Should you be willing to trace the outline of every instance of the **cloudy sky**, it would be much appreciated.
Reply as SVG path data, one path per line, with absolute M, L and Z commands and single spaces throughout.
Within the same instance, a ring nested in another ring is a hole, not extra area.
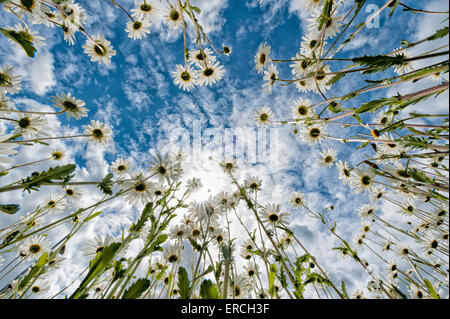
M 86 102 L 90 117 L 79 120 L 53 116 L 48 117 L 53 136 L 80 134 L 83 125 L 94 119 L 108 124 L 114 130 L 114 141 L 104 148 L 78 140 L 51 144 L 66 151 L 65 163 L 77 163 L 76 180 L 91 181 L 101 180 L 110 170 L 111 163 L 119 157 L 132 159 L 135 168 L 145 168 L 154 151 L 163 153 L 181 148 L 186 155 L 185 177 L 201 177 L 204 186 L 196 198 L 202 200 L 221 191 L 235 191 L 212 157 L 217 162 L 228 155 L 238 160 L 240 177 L 257 176 L 263 180 L 262 203 L 278 203 L 291 214 L 290 224 L 304 243 L 318 258 L 335 280 L 345 280 L 350 291 L 365 287 L 368 277 L 357 264 L 342 259 L 332 248 L 339 244 L 321 225 L 301 211 L 290 208 L 289 197 L 295 190 L 304 193 L 311 208 L 319 211 L 332 204 L 335 208 L 329 217 L 338 223 L 338 232 L 351 241 L 361 223 L 356 212 L 360 205 L 369 201 L 367 196 L 357 195 L 339 181 L 336 167 L 324 168 L 318 165 L 319 152 L 328 147 L 336 149 L 340 160 L 358 163 L 369 150 L 354 152 L 355 144 L 345 145 L 335 140 L 311 147 L 293 133 L 289 126 L 258 129 L 252 117 L 258 108 L 265 105 L 271 108 L 278 120 L 290 120 L 292 101 L 300 97 L 310 98 L 314 102 L 321 102 L 321 96 L 310 93 L 300 93 L 294 85 L 282 86 L 276 85 L 271 96 L 264 93 L 262 76 L 255 70 L 254 57 L 260 43 L 267 42 L 272 48 L 271 57 L 281 59 L 289 59 L 299 52 L 301 37 L 306 34 L 308 14 L 301 0 L 264 0 L 261 6 L 257 0 L 191 0 L 192 4 L 202 8 L 199 21 L 214 44 L 232 46 L 232 55 L 217 57 L 226 70 L 223 79 L 211 87 L 197 87 L 187 93 L 174 85 L 171 74 L 177 64 L 183 64 L 183 33 L 169 30 L 162 21 L 154 24 L 146 39 L 135 41 L 127 37 L 125 30 L 127 16 L 107 1 L 79 0 L 88 14 L 86 29 L 90 34 L 102 33 L 111 42 L 117 52 L 109 67 L 91 61 L 81 48 L 86 39 L 78 33 L 74 47 L 67 45 L 60 30 L 34 24 L 31 28 L 46 38 L 46 47 L 40 48 L 35 58 L 28 58 L 21 48 L 0 37 L 0 65 L 9 64 L 23 77 L 22 90 L 14 99 L 18 107 L 39 111 L 55 111 L 50 98 L 55 95 L 69 92 Z M 432 34 L 442 22 L 435 17 L 398 11 L 389 19 L 387 10 L 381 14 L 378 27 L 364 29 L 337 57 L 348 57 L 387 53 L 399 47 L 403 39 L 414 42 Z M 88 262 L 81 251 L 85 242 L 96 234 L 116 236 L 137 218 L 141 206 L 133 207 L 119 198 L 103 209 L 104 213 L 82 230 L 67 246 L 64 266 L 55 273 L 57 284 L 50 289 L 53 293 L 76 278 Z M 44 189 L 30 194 L 19 191 L 0 194 L 0 203 L 20 203 L 22 207 L 19 216 L 25 215 L 55 190 Z M 432 86 L 431 80 L 424 80 L 419 85 L 406 84 L 387 90 L 367 94 L 352 100 L 346 107 L 352 107 L 378 97 L 411 92 L 421 86 Z M 20 164 L 47 157 L 50 149 L 44 146 L 24 147 L 16 160 Z M 339 96 L 359 87 L 360 74 L 345 78 L 327 92 L 328 96 Z M 448 92 L 434 100 L 414 105 L 411 110 L 427 109 L 429 113 L 446 113 Z M 406 1 L 412 6 L 441 11 L 448 10 L 446 0 Z M 86 189 L 83 201 L 74 205 L 73 209 L 88 206 L 103 197 L 95 188 Z M 2 178 L 2 184 L 27 176 L 37 168 L 27 167 Z M 2 11 L 0 15 L 0 27 L 11 26 L 17 23 L 12 15 Z M 70 226 L 64 226 L 50 233 L 55 244 Z M 289 78 L 291 74 L 288 64 L 279 64 L 280 78 Z M 10 224 L 18 217 L 1 215 L 0 227 Z M 372 11 L 365 7 L 357 23 L 363 22 Z M 123 7 L 131 9 L 134 1 L 121 0 Z M 329 128 L 332 136 L 343 135 L 338 128 Z M 245 155 L 233 144 L 249 146 Z M 385 1 L 373 0 L 367 3 L 381 7 Z M 425 44 L 410 54 L 427 52 Z M 188 43 L 194 43 L 193 31 L 189 30 Z M 0 282 L 0 287 L 13 278 L 12 274 Z M 345 63 L 333 64 L 332 70 L 339 70 Z M 5 123 L 0 123 L 0 132 L 10 129 Z M 236 222 L 232 227 L 236 234 L 242 231 Z M 375 116 L 371 114 L 364 117 L 367 121 Z M 385 205 L 385 214 L 389 214 L 390 207 Z

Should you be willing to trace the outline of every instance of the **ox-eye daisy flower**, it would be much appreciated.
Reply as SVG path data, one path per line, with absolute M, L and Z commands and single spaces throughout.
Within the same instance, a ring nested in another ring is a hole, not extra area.
M 281 213 L 280 210 L 280 205 L 272 204 L 267 204 L 262 210 L 260 214 L 262 222 L 267 226 L 272 226 L 274 227 L 282 223 L 286 222 L 286 219 L 289 215 L 289 213 Z
M 73 117 L 77 119 L 77 120 L 83 117 L 87 117 L 88 109 L 84 107 L 86 105 L 85 102 L 72 96 L 71 93 L 62 93 L 61 96 L 57 95 L 53 97 L 53 101 L 55 106 L 63 109 L 67 115 L 67 117 Z
M 167 11 L 165 15 L 165 21 L 168 26 L 173 29 L 178 29 L 182 24 L 182 14 L 177 8 L 169 6 Z
M 106 125 L 100 122 L 95 120 L 91 120 L 91 122 L 89 125 L 85 125 L 83 126 L 84 130 L 83 133 L 89 136 L 89 141 L 102 144 L 107 145 L 112 138 L 112 130 Z
M 198 75 L 197 71 L 193 69 L 189 66 L 176 65 L 176 70 L 172 72 L 173 80 L 175 85 L 179 86 L 181 88 L 185 91 L 189 91 L 197 85 L 198 81 Z
M 0 94 L 9 93 L 9 94 L 13 94 L 18 93 L 21 89 L 21 81 L 20 76 L 17 75 L 13 73 L 13 67 L 10 66 L 6 64 L 2 66 L 0 66 Z
M 29 237 L 25 238 L 19 248 L 21 255 L 28 259 L 33 260 L 35 260 L 39 258 L 42 254 L 50 249 L 50 244 L 43 234 L 39 236 L 33 237 Z
M 336 159 L 337 153 L 337 151 L 331 148 L 327 148 L 327 149 L 322 151 L 321 154 L 319 163 L 324 166 L 327 167 L 331 167 L 334 163 Z
M 266 65 L 270 63 L 271 61 L 270 55 L 271 49 L 272 48 L 265 43 L 261 43 L 259 47 L 257 53 L 255 57 L 255 62 L 258 73 L 262 73 Z
M 266 81 L 262 86 L 267 94 L 271 94 L 272 92 L 272 88 L 275 83 L 275 82 L 278 77 L 278 71 L 274 64 L 272 62 L 269 66 L 267 71 L 264 71 L 264 75 L 263 80 Z
M 255 122 L 257 123 L 258 127 L 266 127 L 271 123 L 271 119 L 274 115 L 274 114 L 271 110 L 271 109 L 266 106 L 262 106 L 264 107 L 259 108 L 257 112 L 255 113 L 254 118 Z
M 293 119 L 299 119 L 307 117 L 311 117 L 314 116 L 314 111 L 311 107 L 312 101 L 306 98 L 300 98 L 298 99 L 293 101 L 292 107 L 291 107 Z
M 21 133 L 24 137 L 28 138 L 32 138 L 39 134 L 46 134 L 46 131 L 50 129 L 47 126 L 48 123 L 46 119 L 36 115 L 27 115 L 19 114 L 17 122 L 14 122 L 17 131 Z
M 350 176 L 351 176 L 350 171 L 348 165 L 348 163 L 340 160 L 336 163 L 337 168 L 338 166 L 339 175 L 339 179 L 342 180 L 342 181 L 344 185 L 348 184 Z
M 220 62 L 215 62 L 205 67 L 200 71 L 199 72 L 199 79 L 198 81 L 199 85 L 206 85 L 210 86 L 223 78 L 225 71 L 223 66 L 218 63 Z
M 134 20 L 136 21 L 131 21 L 127 22 L 127 26 L 125 30 L 128 34 L 128 38 L 129 37 L 134 40 L 139 39 L 145 38 L 150 32 L 150 24 L 151 23 L 146 20 Z
M 131 9 L 132 14 L 136 19 L 141 20 L 147 20 L 154 21 L 159 18 L 160 14 L 160 10 L 155 3 L 155 1 L 151 0 L 135 0 L 135 8 Z
M 111 164 L 111 171 L 115 174 L 120 176 L 128 172 L 132 167 L 131 160 L 129 159 L 125 159 L 119 158 Z
M 304 194 L 303 194 L 299 192 L 294 192 L 291 197 L 290 202 L 291 206 L 295 209 L 296 209 L 303 206 L 305 203 Z
M 96 62 L 103 63 L 109 67 L 111 61 L 111 57 L 116 55 L 116 52 L 111 45 L 111 42 L 105 39 L 103 35 L 98 34 L 93 36 L 87 40 L 85 45 L 82 46 L 86 54 L 88 54 L 91 59 L 91 61 Z
M 322 142 L 326 137 L 325 138 L 326 131 L 326 127 L 320 124 L 314 124 L 310 126 L 302 126 L 301 130 L 302 132 L 301 136 L 303 140 L 310 144 L 311 145 Z
M 355 190 L 356 193 L 366 192 L 370 192 L 374 186 L 374 180 L 375 174 L 370 171 L 371 170 L 365 169 L 356 169 L 352 171 L 349 183 L 351 187 Z
M 212 51 L 208 48 L 204 48 L 201 50 L 196 50 L 194 51 L 190 54 L 191 58 L 190 60 L 191 64 L 195 64 L 197 67 L 201 69 L 211 64 L 212 63 L 216 62 L 216 57 L 214 56 Z
M 146 177 L 140 172 L 132 174 L 132 175 L 130 180 L 127 180 L 122 183 L 122 189 L 126 191 L 125 196 L 125 200 L 127 200 L 130 204 L 135 205 L 140 202 L 144 205 L 152 200 L 153 193 L 152 192 L 152 183 L 148 181 Z

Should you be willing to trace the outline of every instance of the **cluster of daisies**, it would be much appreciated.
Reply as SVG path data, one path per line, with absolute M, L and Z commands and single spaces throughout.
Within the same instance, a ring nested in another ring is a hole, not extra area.
M 112 57 L 118 54 L 110 42 L 101 34 L 88 34 L 85 28 L 87 18 L 85 10 L 73 0 L 64 0 L 51 2 L 38 0 L 22 0 L 18 3 L 8 2 L 3 5 L 3 9 L 13 13 L 21 19 L 24 25 L 18 24 L 9 28 L 31 42 L 36 49 L 45 46 L 45 38 L 29 28 L 25 23 L 23 17 L 27 17 L 32 24 L 42 24 L 48 27 L 60 27 L 64 33 L 64 39 L 70 45 L 74 45 L 76 33 L 80 31 L 87 39 L 83 47 L 84 51 L 90 58 L 92 62 L 104 63 L 106 67 L 110 65 Z M 127 14 L 130 21 L 127 22 L 125 30 L 130 38 L 134 40 L 146 38 L 152 25 L 163 21 L 172 32 L 184 30 L 184 36 L 186 37 L 188 21 L 193 20 L 193 27 L 202 32 L 203 37 L 207 37 L 194 15 L 194 11 L 189 11 L 184 7 L 167 1 L 167 7 L 154 0 L 135 0 L 133 8 L 129 12 L 116 1 L 111 2 Z M 221 80 L 225 73 L 224 67 L 217 61 L 211 49 L 207 48 L 205 44 L 202 45 L 200 38 L 199 49 L 188 53 L 188 48 L 185 48 L 185 65 L 176 65 L 176 70 L 172 72 L 174 84 L 187 91 L 196 86 L 210 86 Z M 218 54 L 231 55 L 231 47 L 225 45 L 219 52 L 211 45 L 214 51 Z

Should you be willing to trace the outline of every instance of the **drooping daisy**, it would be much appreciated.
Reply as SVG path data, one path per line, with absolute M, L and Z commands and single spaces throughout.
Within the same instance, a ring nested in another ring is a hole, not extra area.
M 202 69 L 211 64 L 215 62 L 216 62 L 216 56 L 214 56 L 212 51 L 208 48 L 204 48 L 201 50 L 196 50 L 192 52 L 190 62 L 191 60 L 191 64 L 195 64 L 198 68 Z
M 232 209 L 235 205 L 233 196 L 227 192 L 220 192 L 215 196 L 211 199 L 215 206 L 219 207 L 223 210 L 226 211 Z
M 272 63 L 271 63 L 266 71 L 264 71 L 264 75 L 263 79 L 265 82 L 262 86 L 267 94 L 271 94 L 272 92 L 272 88 L 275 83 L 275 82 L 278 77 L 278 71 L 274 64 Z
M 301 129 L 301 136 L 303 140 L 311 145 L 313 145 L 322 142 L 326 137 L 325 138 L 326 131 L 326 127 L 320 124 L 314 124 L 310 126 L 302 126 Z
M 32 138 L 40 134 L 47 134 L 48 127 L 47 126 L 47 120 L 44 118 L 37 115 L 19 114 L 18 117 L 18 121 L 14 123 L 18 132 L 22 133 L 23 136 L 27 138 Z
M 138 20 L 143 20 L 156 21 L 160 16 L 160 10 L 155 3 L 155 1 L 151 0 L 135 0 L 135 8 L 131 9 L 132 15 Z
M 274 114 L 270 108 L 266 106 L 262 106 L 264 107 L 259 108 L 255 114 L 254 117 L 255 122 L 256 122 L 258 127 L 266 128 L 271 123 L 271 119 L 274 115 Z
M 163 183 L 160 183 L 152 185 L 152 193 L 154 197 L 154 199 L 157 199 L 164 195 L 166 192 L 166 188 L 165 188 Z
M 307 117 L 313 117 L 314 115 L 314 111 L 311 107 L 312 101 L 306 98 L 300 98 L 298 99 L 293 101 L 292 107 L 291 107 L 293 119 L 301 119 Z
M 255 56 L 255 62 L 258 73 L 262 73 L 264 69 L 271 61 L 270 55 L 271 49 L 272 48 L 265 43 L 261 43 Z
M 295 209 L 296 209 L 303 206 L 305 203 L 304 194 L 303 194 L 299 192 L 294 192 L 291 197 L 290 202 L 291 206 Z
M 136 21 L 131 21 L 127 22 L 127 26 L 125 30 L 128 34 L 128 37 L 134 40 L 139 39 L 145 38 L 150 32 L 150 22 L 147 21 L 149 20 L 134 20 Z
M 352 294 L 352 298 L 355 299 L 365 299 L 363 295 L 363 292 L 360 290 L 354 290 L 356 291 Z
M 57 95 L 53 97 L 54 104 L 55 106 L 63 109 L 67 115 L 67 117 L 73 117 L 77 119 L 77 120 L 83 117 L 87 117 L 88 109 L 84 107 L 86 105 L 85 102 L 72 96 L 71 93 L 62 93 L 61 96 Z
M 244 182 L 244 187 L 251 191 L 252 192 L 257 192 L 257 191 L 261 190 L 261 188 L 262 180 L 258 177 L 254 176 L 247 178 Z
M 173 244 L 165 249 L 163 257 L 169 263 L 177 263 L 181 261 L 181 248 L 177 245 L 173 246 Z
M 331 167 L 334 163 L 336 159 L 337 153 L 337 151 L 331 148 L 327 148 L 327 149 L 322 151 L 320 155 L 320 159 L 319 164 L 326 167 Z
M 439 248 L 440 244 L 438 238 L 430 231 L 426 231 L 423 237 L 423 245 L 422 249 L 425 251 L 429 251 L 433 252 L 437 249 Z
M 37 260 L 42 254 L 50 249 L 50 242 L 46 239 L 44 235 L 39 235 L 41 236 L 29 237 L 25 238 L 19 248 L 20 254 L 27 259 L 32 260 Z
M 95 120 L 91 120 L 90 124 L 89 125 L 85 125 L 83 126 L 84 130 L 83 133 L 89 136 L 89 141 L 90 141 L 104 145 L 107 145 L 112 138 L 112 129 L 107 126 L 107 125 Z
M 187 233 L 189 238 L 191 238 L 195 240 L 201 238 L 202 234 L 202 231 L 200 225 L 197 223 L 192 223 L 187 227 L 188 231 Z
M 223 66 L 218 63 L 220 62 L 214 62 L 207 66 L 204 66 L 202 70 L 199 71 L 199 77 L 198 81 L 199 85 L 205 86 L 203 85 L 211 86 L 222 79 L 225 73 L 225 70 Z
M 83 249 L 83 255 L 86 256 L 95 256 L 102 251 L 113 242 L 113 238 L 111 236 L 107 236 L 103 238 L 101 236 L 97 235 L 95 237 L 87 241 L 86 245 Z
M 349 182 L 350 187 L 353 188 L 356 193 L 366 192 L 370 192 L 374 186 L 374 182 L 375 174 L 369 170 L 367 169 L 360 169 L 356 168 L 358 169 L 353 170 L 351 174 L 351 176 Z
M 138 172 L 139 173 L 133 173 L 130 180 L 127 180 L 122 183 L 122 189 L 127 191 L 125 194 L 125 199 L 132 205 L 136 205 L 140 202 L 144 205 L 152 200 L 153 195 L 152 190 L 152 185 L 142 173 Z
M 167 25 L 171 28 L 176 30 L 182 26 L 182 14 L 177 8 L 169 6 L 165 15 L 165 21 Z
M 0 112 L 3 112 L 7 114 L 9 113 L 8 111 L 14 108 L 14 102 L 10 100 L 10 98 L 3 93 L 1 93 L 1 87 L 0 90 Z
M 18 93 L 21 89 L 21 81 L 20 76 L 14 74 L 13 71 L 13 67 L 10 66 L 6 64 L 2 66 L 0 66 L 0 93 L 2 94 L 6 93 L 13 94 Z
M 220 246 L 224 243 L 225 239 L 225 230 L 220 227 L 216 227 L 212 235 L 214 239 L 215 245 L 216 243 L 219 247 Z
M 348 184 L 350 176 L 351 176 L 350 171 L 348 165 L 348 163 L 340 160 L 336 163 L 337 168 L 338 166 L 339 175 L 339 179 L 342 180 L 342 181 L 344 185 Z
M 82 46 L 86 54 L 88 54 L 91 59 L 91 61 L 96 62 L 103 63 L 109 67 L 111 61 L 111 57 L 116 55 L 116 52 L 111 45 L 111 42 L 105 39 L 106 38 L 102 35 L 97 34 L 92 36 L 92 38 L 87 39 L 86 44 Z
M 272 204 L 267 204 L 262 210 L 260 214 L 261 215 L 261 219 L 264 224 L 268 226 L 272 226 L 274 227 L 282 223 L 286 222 L 286 219 L 289 215 L 289 213 L 281 213 L 280 210 L 281 209 L 280 205 Z
M 176 70 L 172 72 L 172 75 L 175 86 L 176 85 L 183 89 L 185 91 L 189 91 L 193 88 L 198 84 L 198 76 L 199 76 L 198 72 L 187 65 L 184 66 L 180 65 L 176 65 Z
M 37 14 L 41 11 L 42 4 L 37 0 L 20 0 L 16 2 L 18 2 L 20 6 L 20 9 L 24 10 L 28 13 Z
M 75 25 L 64 21 L 61 26 L 64 36 L 64 40 L 70 45 L 74 45 L 75 41 L 75 33 L 78 29 Z
M 125 159 L 119 158 L 111 164 L 111 171 L 115 174 L 119 176 L 121 176 L 126 173 L 130 171 L 132 167 L 132 164 L 130 159 Z
M 81 27 L 86 23 L 86 17 L 85 10 L 78 4 L 73 1 L 75 0 L 62 0 L 59 5 L 59 9 L 61 9 L 57 11 L 56 21 L 60 23 L 60 24 L 67 23 L 73 24 L 75 28 L 79 29 Z

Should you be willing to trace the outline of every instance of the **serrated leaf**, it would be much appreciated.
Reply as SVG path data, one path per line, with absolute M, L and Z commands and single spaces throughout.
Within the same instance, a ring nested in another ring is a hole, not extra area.
M 203 299 L 219 299 L 219 292 L 216 285 L 211 282 L 213 281 L 206 279 L 204 279 L 200 287 L 200 295 L 202 298 Z
M 150 280 L 149 280 L 145 278 L 141 278 L 136 281 L 126 290 L 125 291 L 123 297 L 122 295 L 122 299 L 138 299 L 150 286 Z
M 187 299 L 189 298 L 190 288 L 190 283 L 188 275 L 186 269 L 183 267 L 179 267 L 178 272 L 178 287 L 181 299 Z
M 272 296 L 276 295 L 275 294 L 274 284 L 277 272 L 277 268 L 276 264 L 271 264 L 269 270 L 269 294 Z

